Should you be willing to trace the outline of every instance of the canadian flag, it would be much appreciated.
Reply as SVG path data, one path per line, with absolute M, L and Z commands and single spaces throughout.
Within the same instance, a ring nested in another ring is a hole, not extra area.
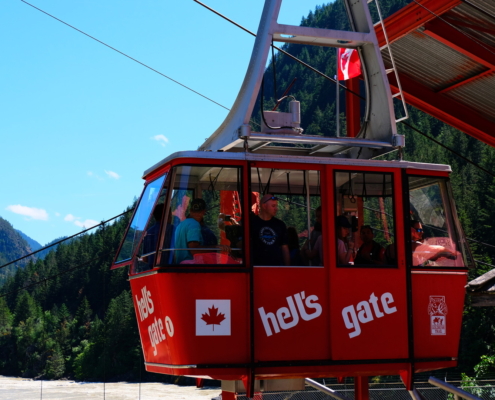
M 358 53 L 356 49 L 351 49 L 339 48 L 337 53 L 338 59 L 338 80 L 347 80 L 359 76 L 361 73 L 361 64 L 360 59 Z

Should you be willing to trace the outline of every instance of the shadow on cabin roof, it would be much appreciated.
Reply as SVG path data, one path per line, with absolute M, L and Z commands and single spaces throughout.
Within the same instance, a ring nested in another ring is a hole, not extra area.
M 478 307 L 491 306 L 495 306 L 495 269 L 492 270 L 469 282 L 466 287 L 467 292 L 471 297 L 472 302 L 471 305 Z

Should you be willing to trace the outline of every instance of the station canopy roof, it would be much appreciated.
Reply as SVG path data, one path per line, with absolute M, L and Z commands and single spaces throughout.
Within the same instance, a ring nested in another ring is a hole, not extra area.
M 384 22 L 405 97 L 407 103 L 468 134 L 490 145 L 495 148 L 495 0 L 413 0 L 410 4 L 389 17 Z M 391 68 L 391 64 L 383 31 L 378 24 L 376 30 L 386 68 Z M 389 74 L 392 93 L 397 93 L 397 84 L 393 74 Z

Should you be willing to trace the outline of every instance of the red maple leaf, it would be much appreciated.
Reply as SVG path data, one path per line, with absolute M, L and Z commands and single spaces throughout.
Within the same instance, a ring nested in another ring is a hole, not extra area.
M 206 322 L 206 325 L 213 325 L 213 331 L 214 329 L 214 325 L 220 325 L 223 320 L 225 320 L 225 314 L 223 313 L 218 313 L 218 308 L 215 308 L 213 304 L 212 307 L 208 309 L 208 313 L 203 313 L 201 319 Z

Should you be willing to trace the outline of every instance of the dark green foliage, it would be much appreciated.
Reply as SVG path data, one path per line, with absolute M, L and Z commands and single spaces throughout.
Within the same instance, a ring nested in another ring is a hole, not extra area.
M 0 266 L 28 254 L 32 251 L 29 244 L 22 236 L 22 234 L 15 230 L 9 222 L 0 217 Z M 17 269 L 25 266 L 31 260 L 35 260 L 36 256 L 32 256 L 2 269 L 0 269 L 0 285 L 5 281 L 6 277 L 13 274 Z
M 129 288 L 126 268 L 114 271 L 109 270 L 110 266 L 128 222 L 128 216 L 120 218 L 115 224 L 99 227 L 94 234 L 86 234 L 60 245 L 43 259 L 32 261 L 7 279 L 1 290 L 5 297 L 0 297 L 0 374 L 11 374 L 29 377 L 41 377 L 49 379 L 71 376 L 83 379 L 89 378 L 101 380 L 117 376 L 136 377 L 139 372 L 139 358 L 140 345 Z

